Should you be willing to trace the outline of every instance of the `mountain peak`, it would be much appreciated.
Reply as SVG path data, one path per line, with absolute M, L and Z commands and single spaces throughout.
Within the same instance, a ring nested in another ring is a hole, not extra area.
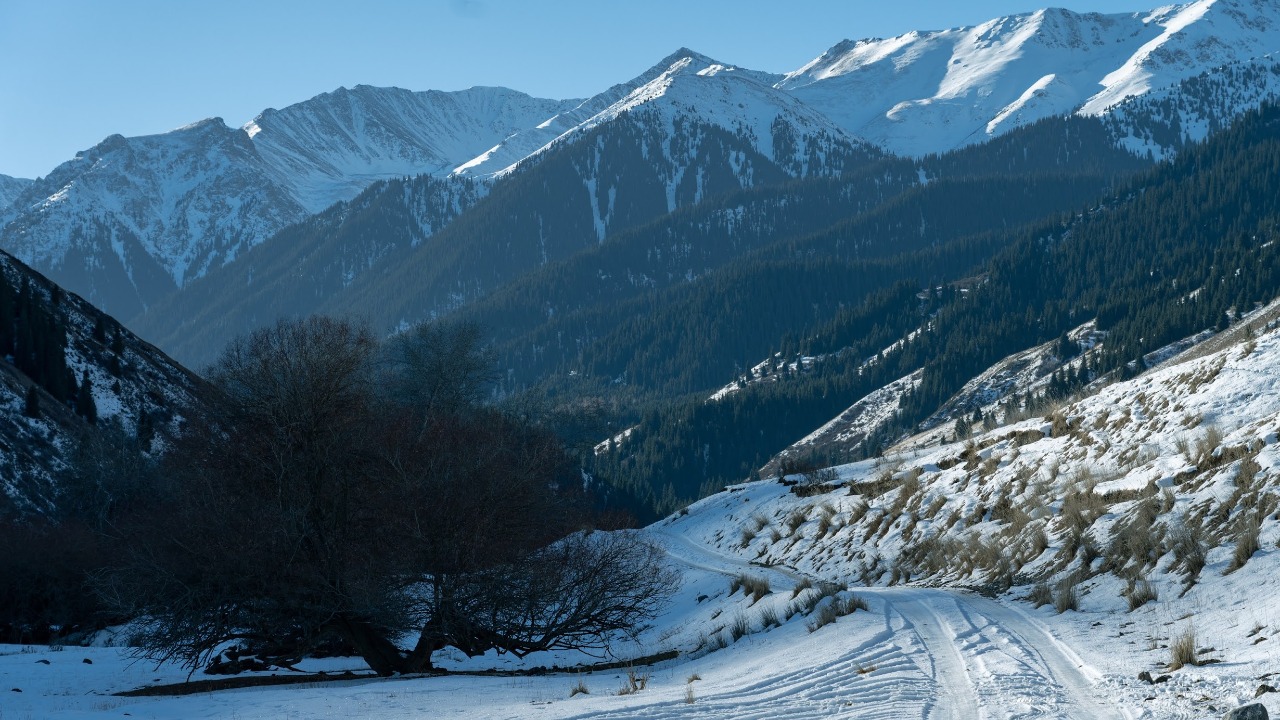
M 690 67 L 696 71 L 715 66 L 734 69 L 732 65 L 718 61 L 708 56 L 685 47 L 681 47 L 660 60 L 644 73 L 628 84 L 637 87 L 642 86 L 665 74 L 675 70 Z
M 203 131 L 225 129 L 230 129 L 229 127 L 221 117 L 210 117 L 176 128 L 174 132 L 195 131 Z
M 689 59 L 699 63 L 717 63 L 717 61 L 703 54 L 686 47 L 682 46 L 659 62 L 656 66 L 670 65 L 683 59 Z
M 900 154 L 921 155 L 981 142 L 1010 129 L 1047 117 L 1074 113 L 1102 114 L 1126 99 L 1183 81 L 1206 70 L 1279 50 L 1280 6 L 1272 0 L 1194 0 L 1141 12 L 1102 14 L 1052 8 L 995 18 L 973 26 L 908 33 L 888 39 L 843 40 L 776 84 L 819 110 L 850 134 L 866 138 Z
M 537 98 L 506 88 L 472 88 L 460 91 L 416 91 L 360 84 L 351 88 L 341 87 L 279 110 L 267 109 L 242 127 L 276 178 L 309 212 L 317 212 L 338 201 L 352 199 L 373 180 L 422 174 L 443 175 L 523 129 L 534 127 L 577 102 Z

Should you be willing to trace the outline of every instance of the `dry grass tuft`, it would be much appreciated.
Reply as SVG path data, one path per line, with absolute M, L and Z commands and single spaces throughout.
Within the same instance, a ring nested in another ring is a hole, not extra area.
M 743 574 L 736 577 L 731 581 L 730 588 L 730 596 L 742 589 L 745 595 L 752 597 L 752 603 L 757 602 L 771 592 L 770 586 L 767 579 L 755 576 L 751 576 Z
M 1144 578 L 1131 585 L 1127 592 L 1128 605 L 1131 612 L 1148 603 L 1158 599 L 1158 593 L 1153 585 Z
M 1195 666 L 1199 664 L 1196 647 L 1196 635 L 1194 625 L 1189 625 L 1184 631 L 1170 643 L 1170 661 L 1168 666 L 1172 670 L 1177 670 L 1188 665 Z
M 1055 587 L 1053 593 L 1053 605 L 1056 612 L 1060 614 L 1068 610 L 1077 611 L 1079 605 L 1078 578 L 1072 574 L 1061 579 Z
M 627 673 L 627 678 L 623 686 L 616 694 L 620 696 L 635 694 L 645 689 L 650 678 L 649 673 L 638 674 L 634 668 L 628 668 Z
M 1260 533 L 1261 529 L 1259 516 L 1253 512 L 1239 517 L 1235 547 L 1232 562 L 1224 574 L 1229 574 L 1243 567 L 1248 561 L 1260 548 Z

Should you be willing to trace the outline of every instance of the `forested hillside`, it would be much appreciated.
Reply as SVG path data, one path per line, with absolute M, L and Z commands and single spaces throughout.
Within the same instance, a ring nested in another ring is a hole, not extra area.
M 616 233 L 737 189 L 784 184 L 796 174 L 830 175 L 861 166 L 880 154 L 872 148 L 825 135 L 822 158 L 781 164 L 755 150 L 753 139 L 692 117 L 677 116 L 674 128 L 666 128 L 664 119 L 640 109 L 576 135 L 572 143 L 561 143 L 487 188 L 465 178 L 419 178 L 376 185 L 356 199 L 282 231 L 240 262 L 219 269 L 130 323 L 185 361 L 198 366 L 209 361 L 229 338 L 294 310 L 359 315 L 385 329 L 452 311 L 491 292 L 527 272 L 595 246 Z M 777 123 L 773 143 L 778 154 L 790 142 L 797 154 L 804 150 L 787 123 Z M 198 334 L 187 331 L 193 325 L 203 328 Z
M 144 454 L 166 447 L 184 422 L 204 412 L 204 382 L 125 329 L 119 322 L 0 251 L 0 408 L 0 518 L 47 514 L 75 503 L 75 493 L 96 491 L 76 483 L 83 475 L 92 485 L 131 482 L 128 471 L 109 467 L 113 459 L 135 451 Z M 102 464 L 96 471 L 86 471 L 86 465 Z
M 1174 161 L 1135 178 L 1108 198 L 1068 216 L 1057 216 L 1016 231 L 966 283 L 912 282 L 843 311 L 838 321 L 776 349 L 785 352 L 773 367 L 771 383 L 755 383 L 714 402 L 696 396 L 670 409 L 650 412 L 614 451 L 599 456 L 599 473 L 629 487 L 648 488 L 653 477 L 666 479 L 651 496 L 671 502 L 746 476 L 770 457 L 870 391 L 921 369 L 920 383 L 900 404 L 898 417 L 884 435 L 866 440 L 862 452 L 872 455 L 888 438 L 910 431 L 977 373 L 1009 354 L 1055 338 L 1092 318 L 1106 335 L 1105 351 L 1088 371 L 1090 379 L 1109 372 L 1120 376 L 1142 370 L 1142 355 L 1199 330 L 1226 327 L 1233 317 L 1280 293 L 1274 242 L 1279 220 L 1280 110 L 1268 105 L 1202 145 L 1189 147 Z M 795 355 L 818 357 L 796 367 Z

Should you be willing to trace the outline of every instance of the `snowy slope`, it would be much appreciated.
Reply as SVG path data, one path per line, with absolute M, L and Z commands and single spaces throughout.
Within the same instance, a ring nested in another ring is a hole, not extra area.
M 548 149 L 619 118 L 643 112 L 646 123 L 658 125 L 671 140 L 666 153 L 668 161 L 681 152 L 680 136 L 687 123 L 699 123 L 717 127 L 747 139 L 755 150 L 795 176 L 839 173 L 839 156 L 847 152 L 847 147 L 860 144 L 819 112 L 773 86 L 780 76 L 735 67 L 682 48 L 628 83 L 620 84 L 528 132 L 516 134 L 507 142 L 459 167 L 457 173 L 500 176 L 510 172 L 518 163 L 532 161 Z
M 28 186 L 6 212 L 0 213 L 0 245 L 19 258 L 116 315 L 128 316 L 212 267 L 227 262 L 282 227 L 305 216 L 305 210 L 272 182 L 246 135 L 214 118 L 161 134 L 131 138 L 114 135 L 55 169 L 46 177 Z
M 602 92 L 573 104 L 529 127 L 519 130 L 492 147 L 459 165 L 454 171 L 459 174 L 482 177 L 490 176 L 512 166 L 631 94 L 638 88 L 653 81 L 675 62 L 682 53 L 678 51 L 630 81 L 617 84 Z
M 277 717 L 283 709 L 306 716 L 417 718 L 426 704 L 439 716 L 585 718 L 1139 718 L 1149 720 L 1207 720 L 1248 702 L 1280 710 L 1280 694 L 1265 691 L 1280 657 L 1277 610 L 1280 466 L 1280 333 L 1273 325 L 1220 350 L 1109 387 L 1054 414 L 981 434 L 969 445 L 951 445 L 837 468 L 840 486 L 803 497 L 775 480 L 733 486 L 641 532 L 664 550 L 681 579 L 663 613 L 633 639 L 618 639 L 606 657 L 622 664 L 606 669 L 555 670 L 597 661 L 574 652 L 468 658 L 446 650 L 435 661 L 452 672 L 443 677 L 365 678 L 168 697 L 116 697 L 111 692 L 185 679 L 182 669 L 129 662 L 127 649 L 0 647 L 0 682 L 13 689 L 5 709 L 47 717 Z M 1171 668 L 1172 646 L 1190 630 L 1197 663 Z M 306 661 L 304 670 L 365 671 L 356 659 Z M 630 693 L 626 660 L 673 652 L 663 661 L 631 668 L 644 687 Z M 1256 547 L 1241 563 L 1236 549 L 1251 526 L 1257 529 Z M 742 577 L 754 578 L 755 595 L 738 588 Z
M 247 251 L 235 262 L 209 271 L 158 305 L 128 319 L 131 328 L 165 348 L 171 355 L 191 367 L 203 367 L 213 360 L 234 336 L 272 322 L 278 317 L 300 317 L 317 312 L 318 305 L 329 299 L 337 298 L 363 275 L 381 268 L 398 266 L 417 248 L 484 197 L 487 184 L 460 177 L 437 178 L 425 176 L 376 182 L 352 200 L 335 205 L 277 233 L 271 240 Z
M 23 178 L 17 178 L 5 175 L 0 175 L 0 213 L 14 202 L 24 189 L 32 183 L 32 180 Z
M 204 382 L 79 297 L 65 292 L 7 254 L 0 251 L 0 270 L 11 288 L 20 288 L 29 283 L 39 308 L 58 320 L 66 332 L 66 363 L 79 383 L 86 375 L 91 381 L 99 429 L 119 428 L 131 439 L 137 434 L 143 414 L 154 431 L 154 450 L 162 450 L 177 434 L 182 422 L 206 411 Z M 59 476 L 75 454 L 79 439 L 94 434 L 81 417 L 43 391 L 39 391 L 40 417 L 25 416 L 25 398 L 32 381 L 10 362 L 0 360 L 0 515 L 8 508 L 22 514 L 47 512 L 54 506 Z M 93 337 L 96 324 L 104 327 L 104 342 Z
M 340 200 L 349 200 L 375 180 L 422 174 L 443 175 L 520 130 L 525 130 L 577 105 L 579 101 L 539 99 L 501 87 L 478 87 L 456 92 L 421 91 L 358 85 L 350 90 L 342 88 L 278 110 L 268 109 L 243 126 L 277 183 L 290 189 L 295 199 L 312 214 Z
M 1202 0 L 1134 14 L 1080 14 L 1056 8 L 996 19 L 971 27 L 911 33 L 894 38 L 843 42 L 777 83 L 829 117 L 846 130 L 901 154 L 922 155 L 982 141 L 1018 125 L 1049 116 L 1070 113 L 1101 114 L 1126 98 L 1163 87 L 1213 68 L 1280 50 L 1280 6 L 1269 0 Z
M 1121 146 L 1139 155 L 1148 154 L 1157 159 L 1169 158 L 1184 144 L 1203 140 L 1213 133 L 1227 126 L 1232 118 L 1257 107 L 1263 102 L 1280 98 L 1280 55 L 1274 54 L 1213 68 L 1174 85 L 1158 88 L 1113 107 L 1104 118 Z
M 1274 322 L 1214 353 L 1166 366 L 1035 419 L 980 434 L 971 442 L 915 451 L 838 468 L 839 488 L 802 498 L 772 480 L 746 485 L 704 500 L 663 528 L 695 545 L 768 567 L 790 567 L 801 573 L 851 584 L 971 587 L 998 594 L 999 602 L 988 605 L 960 598 L 929 620 L 948 628 L 975 687 L 999 673 L 967 652 L 988 633 L 1017 635 L 1018 617 L 1051 633 L 1054 647 L 1070 647 L 1087 669 L 1095 699 L 1130 709 L 1130 717 L 1219 717 L 1225 708 L 1249 701 L 1278 658 L 1273 590 L 1278 563 L 1280 458 L 1275 439 L 1280 416 L 1280 334 Z M 1203 667 L 1170 668 L 1172 641 L 1193 628 Z M 1153 686 L 1136 680 L 1139 671 L 1171 675 L 1169 683 Z M 1060 717 L 1043 710 L 1032 717 Z

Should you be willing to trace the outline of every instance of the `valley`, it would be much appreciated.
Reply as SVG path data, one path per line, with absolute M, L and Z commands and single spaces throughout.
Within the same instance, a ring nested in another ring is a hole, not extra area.
M 1280 7 L 1270 0 L 1198 0 L 1133 12 L 1028 11 L 956 28 L 841 41 L 792 71 L 759 71 L 682 47 L 583 96 L 556 100 L 492 85 L 440 92 L 356 84 L 258 113 L 240 127 L 213 116 L 160 134 L 109 136 L 33 180 L 0 175 L 0 685 L 0 718 L 211 717 L 898 718 L 1219 718 L 1247 704 L 1275 713 L 1280 615 L 1272 598 L 1280 552 Z

